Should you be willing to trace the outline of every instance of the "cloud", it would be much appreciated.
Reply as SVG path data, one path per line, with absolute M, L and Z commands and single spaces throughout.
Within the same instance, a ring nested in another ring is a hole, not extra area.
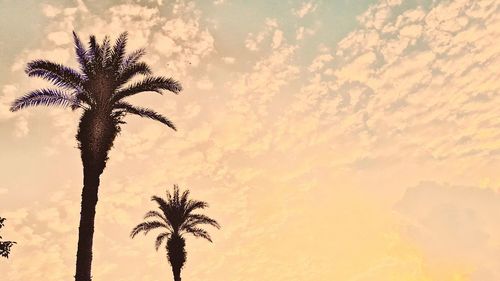
M 15 116 L 9 111 L 11 104 L 19 94 L 18 92 L 18 88 L 14 85 L 4 85 L 2 88 L 2 94 L 0 97 L 0 120 L 7 120 L 12 118 Z
M 154 72 L 178 78 L 186 88 L 180 95 L 140 95 L 132 101 L 153 108 L 172 119 L 180 129 L 175 133 L 156 123 L 129 117 L 111 152 L 100 190 L 95 241 L 95 279 L 152 280 L 169 272 L 164 252 L 154 253 L 152 236 L 129 240 L 128 233 L 152 205 L 148 198 L 154 194 L 162 195 L 174 182 L 191 189 L 193 197 L 211 203 L 207 212 L 222 223 L 223 229 L 215 232 L 213 245 L 188 237 L 188 263 L 182 274 L 187 279 L 269 280 L 461 280 L 497 280 L 496 231 L 496 196 L 499 148 L 496 117 L 499 100 L 495 67 L 498 63 L 498 48 L 494 43 L 499 23 L 494 1 L 445 1 L 419 7 L 383 0 L 361 15 L 355 29 L 336 44 L 318 36 L 304 41 L 312 32 L 296 17 L 286 21 L 271 18 L 255 26 L 241 27 L 253 31 L 238 43 L 237 54 L 225 51 L 223 32 L 213 28 L 212 14 L 205 14 L 194 1 L 165 2 L 161 9 L 151 1 L 114 5 L 97 13 L 81 6 L 55 8 L 38 49 L 20 51 L 15 75 L 19 75 L 27 59 L 44 57 L 74 65 L 73 52 L 63 38 L 68 26 L 74 27 L 83 37 L 91 33 L 116 35 L 128 29 L 131 37 L 130 48 L 146 47 Z M 49 275 L 58 280 L 72 278 L 81 189 L 81 168 L 74 139 L 78 115 L 60 110 L 40 111 L 26 119 L 35 133 L 22 140 L 37 143 L 28 146 L 8 137 L 4 140 L 14 148 L 5 152 L 12 161 L 0 167 L 2 171 L 29 169 L 31 177 L 4 177 L 10 200 L 4 202 L 12 232 L 6 233 L 20 241 L 15 266 L 0 264 L 8 279 L 28 281 Z M 16 127 L 17 115 L 7 112 L 9 101 L 29 89 L 39 86 L 39 81 L 22 79 L 0 92 L 0 118 Z M 416 184 L 424 179 L 451 184 Z M 484 189 L 460 187 L 456 184 L 475 186 L 484 181 Z M 312 15 L 316 2 L 304 16 Z M 21 147 L 30 154 L 16 154 Z M 392 205 L 405 194 L 395 210 Z M 473 226 L 460 232 L 462 224 Z M 33 262 L 28 272 L 21 270 Z M 318 34 L 326 31 L 314 26 Z M 53 245 L 49 252 L 44 245 Z
M 155 3 L 159 6 L 162 6 L 163 4 L 163 0 L 142 0 L 145 2 L 151 3 Z M 139 3 L 141 0 L 138 0 Z
M 229 64 L 234 64 L 236 60 L 234 57 L 223 57 L 222 59 L 224 63 Z
M 45 16 L 49 18 L 53 18 L 58 15 L 62 12 L 61 9 L 58 8 L 47 4 L 48 5 L 43 5 L 42 12 Z
M 19 88 L 15 85 L 10 84 L 2 86 L 2 91 L 0 97 L 0 122 L 5 121 L 14 120 L 14 128 L 13 135 L 18 138 L 26 136 L 29 132 L 28 119 L 30 114 L 27 112 L 18 112 L 16 113 L 10 112 L 11 105 L 14 101 L 19 95 Z
M 55 43 L 57 45 L 64 45 L 68 44 L 72 42 L 72 38 L 65 32 L 53 32 L 49 34 L 48 35 L 48 39 Z
M 300 41 L 304 39 L 306 35 L 310 36 L 315 34 L 318 28 L 306 28 L 302 26 L 296 30 L 296 34 L 295 39 L 298 41 Z
M 25 66 L 28 62 L 42 57 L 48 60 L 54 61 L 55 62 L 64 64 L 68 62 L 71 57 L 72 53 L 68 48 L 64 47 L 53 47 L 55 48 L 44 50 L 40 49 L 34 50 L 24 50 L 19 57 L 14 63 L 11 68 L 12 71 L 19 71 L 23 70 Z
M 418 185 L 408 189 L 401 200 L 396 204 L 396 209 L 406 220 L 404 234 L 423 251 L 425 258 L 434 274 L 439 276 L 439 267 L 454 264 L 456 268 L 461 267 L 467 270 L 471 280 L 498 280 L 500 276 L 498 250 L 493 245 L 499 244 L 500 228 L 500 195 L 495 191 L 473 187 L 454 186 L 438 184 L 433 182 L 423 182 Z
M 299 8 L 295 10 L 293 10 L 293 14 L 298 17 L 301 18 L 305 17 L 306 15 L 311 13 L 315 11 L 318 5 L 318 4 L 311 1 L 312 2 L 303 2 Z
M 168 20 L 161 26 L 161 31 L 154 36 L 153 47 L 166 59 L 173 60 L 171 68 L 176 72 L 186 73 L 187 65 L 194 67 L 199 66 L 201 59 L 214 52 L 214 38 L 208 30 L 200 27 L 200 13 L 193 5 L 180 3 L 174 7 L 175 14 L 180 15 L 177 18 Z
M 316 57 L 308 68 L 309 71 L 311 72 L 320 71 L 324 66 L 326 62 L 329 62 L 333 60 L 335 58 L 330 54 L 321 54 Z
M 213 83 L 207 78 L 209 77 L 205 77 L 203 78 L 196 83 L 197 87 L 202 90 L 209 90 L 213 88 Z
M 281 31 L 277 30 L 278 24 L 276 19 L 267 18 L 265 21 L 265 28 L 256 34 L 252 33 L 249 33 L 245 41 L 245 45 L 248 49 L 252 51 L 256 51 L 260 49 L 261 43 L 273 33 L 273 38 L 272 42 L 273 46 L 276 44 L 281 43 L 282 33 Z
M 330 54 L 336 59 L 323 64 L 321 72 L 310 78 L 310 84 L 303 86 L 293 107 L 303 111 L 308 108 L 338 124 L 335 130 L 344 134 L 367 134 L 373 147 L 380 147 L 382 140 L 398 139 L 399 148 L 392 151 L 400 155 L 405 150 L 409 153 L 420 153 L 420 157 L 429 157 L 437 159 L 456 159 L 488 155 L 499 149 L 491 137 L 496 133 L 494 127 L 485 124 L 499 101 L 493 94 L 499 90 L 499 84 L 494 82 L 492 67 L 497 60 L 498 46 L 485 44 L 494 37 L 494 29 L 500 22 L 491 10 L 495 7 L 485 2 L 480 8 L 465 1 L 441 2 L 426 14 L 422 8 L 403 10 L 397 17 L 394 11 L 399 7 L 400 1 L 384 2 L 371 7 L 360 19 L 361 27 L 347 35 Z M 481 11 L 484 22 L 480 23 L 468 15 L 474 11 Z M 456 17 L 460 17 L 468 25 L 453 24 Z M 453 31 L 441 31 L 449 25 L 456 27 Z M 460 140 L 471 139 L 467 143 Z M 476 98 L 479 94 L 484 100 Z M 457 15 L 452 17 L 447 14 Z
M 14 134 L 17 137 L 22 137 L 26 136 L 29 132 L 28 121 L 25 119 L 27 118 L 19 117 L 16 122 Z
M 274 33 L 272 40 L 272 48 L 274 49 L 278 48 L 281 44 L 283 39 L 283 32 L 280 30 L 276 30 Z

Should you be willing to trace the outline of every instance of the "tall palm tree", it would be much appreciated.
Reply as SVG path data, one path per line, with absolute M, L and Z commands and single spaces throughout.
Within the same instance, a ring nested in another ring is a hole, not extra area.
M 139 224 L 133 229 L 130 235 L 133 239 L 138 233 L 143 232 L 145 236 L 151 230 L 159 228 L 163 231 L 156 237 L 155 247 L 157 251 L 165 239 L 167 239 L 166 246 L 167 256 L 172 268 L 174 277 L 174 281 L 181 281 L 181 270 L 186 260 L 186 256 L 184 234 L 191 234 L 197 237 L 201 237 L 211 242 L 211 238 L 207 231 L 206 231 L 199 226 L 205 224 L 211 225 L 219 229 L 220 227 L 216 221 L 204 215 L 192 213 L 198 209 L 203 209 L 209 206 L 206 202 L 188 199 L 189 195 L 189 190 L 184 191 L 181 196 L 178 186 L 174 185 L 173 193 L 170 193 L 167 189 L 166 200 L 157 196 L 153 196 L 151 200 L 157 202 L 160 211 L 151 211 L 147 212 L 144 218 L 146 221 Z M 153 218 L 157 220 L 147 220 Z
M 100 181 L 100 176 L 105 168 L 109 152 L 117 135 L 120 131 L 120 125 L 124 123 L 123 117 L 131 114 L 156 120 L 175 130 L 174 124 L 165 117 L 152 110 L 135 106 L 125 101 L 128 97 L 144 92 L 156 92 L 161 94 L 163 89 L 178 94 L 181 90 L 181 84 L 173 79 L 159 76 L 152 76 L 150 67 L 139 59 L 144 55 L 144 50 L 137 50 L 127 55 L 125 51 L 127 40 L 127 33 L 122 33 L 117 39 L 115 44 L 111 46 L 109 37 L 106 36 L 101 45 L 97 42 L 95 36 L 91 35 L 87 49 L 82 43 L 74 31 L 73 33 L 76 55 L 79 65 L 79 70 L 45 60 L 35 60 L 27 64 L 26 73 L 32 77 L 40 77 L 54 84 L 58 88 L 37 89 L 15 100 L 11 107 L 11 111 L 15 111 L 32 106 L 60 106 L 83 110 L 80 121 L 76 138 L 78 142 L 83 164 L 83 185 L 75 281 L 91 281 L 92 246 L 94 229 L 95 210 L 98 199 L 98 189 Z M 141 79 L 132 83 L 131 79 L 144 75 Z
M 0 241 L 0 256 L 3 257 L 8 258 L 10 253 L 11 247 L 17 242 L 11 241 Z M 0 229 L 4 226 L 5 222 L 6 219 L 1 217 L 0 218 Z M 2 239 L 2 236 L 0 236 L 0 239 Z

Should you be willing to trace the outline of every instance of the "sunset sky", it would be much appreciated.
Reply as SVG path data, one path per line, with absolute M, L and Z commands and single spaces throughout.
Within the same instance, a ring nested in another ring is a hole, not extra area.
M 86 42 L 90 33 L 101 39 L 108 34 L 114 40 L 122 31 L 129 31 L 129 50 L 145 47 L 153 72 L 180 80 L 184 88 L 180 95 L 141 94 L 131 100 L 134 104 L 150 107 L 169 117 L 178 127 L 177 133 L 157 122 L 130 116 L 116 141 L 101 180 L 94 241 L 93 280 L 148 281 L 173 280 L 164 248 L 156 253 L 153 233 L 130 240 L 129 233 L 147 211 L 156 208 L 150 196 L 161 195 L 175 184 L 190 189 L 192 198 L 210 202 L 206 214 L 218 220 L 223 229 L 208 228 L 215 243 L 187 236 L 188 259 L 182 273 L 183 280 L 234 281 L 500 281 L 500 0 L 295 0 L 277 1 L 211 0 L 188 1 L 178 0 L 0 0 L 0 216 L 8 218 L 0 236 L 17 241 L 10 258 L 0 260 L 1 281 L 69 281 L 74 276 L 83 171 L 75 137 L 80 112 L 57 108 L 31 108 L 14 113 L 9 111 L 10 102 L 28 91 L 47 85 L 43 80 L 27 77 L 23 68 L 31 59 L 47 59 L 76 67 L 71 31 L 75 30 Z

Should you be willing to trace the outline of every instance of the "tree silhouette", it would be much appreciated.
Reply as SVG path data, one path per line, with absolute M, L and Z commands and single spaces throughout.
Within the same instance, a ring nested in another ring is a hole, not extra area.
M 183 234 L 189 233 L 197 237 L 201 237 L 211 242 L 211 238 L 207 231 L 206 231 L 199 226 L 205 224 L 211 225 L 219 229 L 220 227 L 216 221 L 204 215 L 192 213 L 198 209 L 203 209 L 209 206 L 206 202 L 193 200 L 188 199 L 189 195 L 189 190 L 184 191 L 181 196 L 178 186 L 174 185 L 173 193 L 170 193 L 167 189 L 166 200 L 157 196 L 153 196 L 151 200 L 156 202 L 161 212 L 155 211 L 151 211 L 147 212 L 144 218 L 146 221 L 139 224 L 132 231 L 130 235 L 133 239 L 138 233 L 143 232 L 145 236 L 151 230 L 159 228 L 163 231 L 157 236 L 155 246 L 157 251 L 165 239 L 167 239 L 166 246 L 167 256 L 172 268 L 174 277 L 174 281 L 181 281 L 181 270 L 186 260 L 185 241 Z M 153 218 L 157 220 L 147 220 Z
M 127 113 L 156 120 L 175 130 L 175 126 L 170 120 L 154 111 L 146 108 L 137 107 L 125 101 L 126 98 L 142 92 L 156 92 L 161 94 L 163 89 L 178 94 L 181 90 L 181 84 L 173 79 L 159 76 L 151 76 L 151 71 L 148 65 L 140 60 L 145 53 L 143 49 L 126 54 L 127 33 L 122 33 L 112 47 L 108 35 L 101 44 L 97 43 L 95 36 L 91 35 L 87 49 L 82 43 L 76 33 L 73 33 L 76 55 L 79 65 L 79 70 L 45 60 L 35 60 L 27 64 L 26 73 L 32 77 L 41 77 L 58 87 L 54 89 L 41 89 L 35 90 L 15 100 L 11 107 L 11 111 L 15 111 L 32 106 L 60 106 L 83 110 L 80 121 L 76 138 L 78 142 L 83 166 L 83 184 L 75 281 L 91 281 L 92 248 L 94 228 L 95 210 L 98 199 L 98 189 L 100 181 L 100 176 L 105 168 L 109 152 L 117 135 L 120 131 L 120 125 L 125 123 L 122 119 Z M 132 83 L 131 79 L 140 75 L 145 75 L 142 80 Z
M 10 253 L 11 247 L 17 242 L 9 241 L 0 241 L 0 256 L 3 257 L 8 258 Z M 1 217 L 0 218 L 0 229 L 4 226 L 6 219 Z M 0 239 L 2 239 L 2 236 L 0 236 Z

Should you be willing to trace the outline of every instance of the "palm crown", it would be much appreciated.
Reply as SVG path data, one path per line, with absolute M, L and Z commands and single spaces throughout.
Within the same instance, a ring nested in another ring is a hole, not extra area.
M 167 239 L 166 247 L 168 259 L 171 265 L 174 277 L 174 281 L 181 281 L 181 270 L 186 260 L 185 241 L 182 235 L 188 233 L 197 237 L 201 237 L 211 242 L 211 238 L 207 231 L 201 228 L 200 225 L 207 224 L 215 227 L 220 228 L 219 224 L 214 220 L 204 215 L 193 213 L 196 209 L 203 209 L 209 206 L 206 202 L 188 199 L 189 195 L 189 190 L 184 191 L 181 196 L 178 186 L 174 184 L 174 190 L 172 194 L 167 191 L 166 200 L 160 197 L 154 196 L 152 198 L 159 206 L 160 212 L 156 211 L 149 211 L 144 218 L 146 221 L 141 223 L 134 228 L 131 233 L 131 238 L 135 237 L 138 233 L 143 232 L 146 234 L 151 230 L 159 228 L 164 230 L 157 236 L 155 246 L 157 251 L 165 239 Z
M 106 35 L 101 45 L 97 42 L 95 36 L 90 36 L 89 45 L 86 49 L 74 31 L 74 38 L 76 55 L 81 69 L 77 70 L 63 65 L 45 60 L 35 60 L 27 64 L 26 72 L 29 76 L 40 77 L 54 84 L 59 89 L 41 89 L 35 90 L 17 99 L 11 107 L 11 111 L 16 111 L 31 106 L 43 105 L 47 106 L 51 105 L 69 107 L 73 109 L 81 108 L 87 111 L 97 111 L 107 113 L 119 123 L 122 117 L 128 113 L 157 120 L 175 130 L 173 123 L 165 117 L 149 109 L 134 106 L 124 101 L 125 98 L 142 92 L 156 92 L 162 94 L 161 90 L 167 90 L 177 94 L 182 90 L 180 83 L 172 79 L 159 76 L 151 76 L 150 66 L 140 60 L 145 53 L 143 49 L 138 50 L 126 55 L 125 48 L 127 41 L 127 33 L 125 32 L 120 35 L 112 47 L 109 39 Z M 134 83 L 129 83 L 136 75 L 147 75 L 141 80 Z
M 167 191 L 166 196 L 166 200 L 157 196 L 152 196 L 151 200 L 157 202 L 160 211 L 148 211 L 144 217 L 146 221 L 141 223 L 134 228 L 131 233 L 131 238 L 135 237 L 138 233 L 143 232 L 146 234 L 151 230 L 159 228 L 164 231 L 157 236 L 156 245 L 156 250 L 160 247 L 164 239 L 173 235 L 177 235 L 181 236 L 186 233 L 192 234 L 196 237 L 201 237 L 211 242 L 213 242 L 208 232 L 198 226 L 205 224 L 211 225 L 220 229 L 220 225 L 214 220 L 205 215 L 192 213 L 198 209 L 203 209 L 209 206 L 206 202 L 188 199 L 189 195 L 189 190 L 184 191 L 181 196 L 178 186 L 174 184 L 174 189 L 173 194 Z M 156 220 L 147 220 L 155 217 Z

